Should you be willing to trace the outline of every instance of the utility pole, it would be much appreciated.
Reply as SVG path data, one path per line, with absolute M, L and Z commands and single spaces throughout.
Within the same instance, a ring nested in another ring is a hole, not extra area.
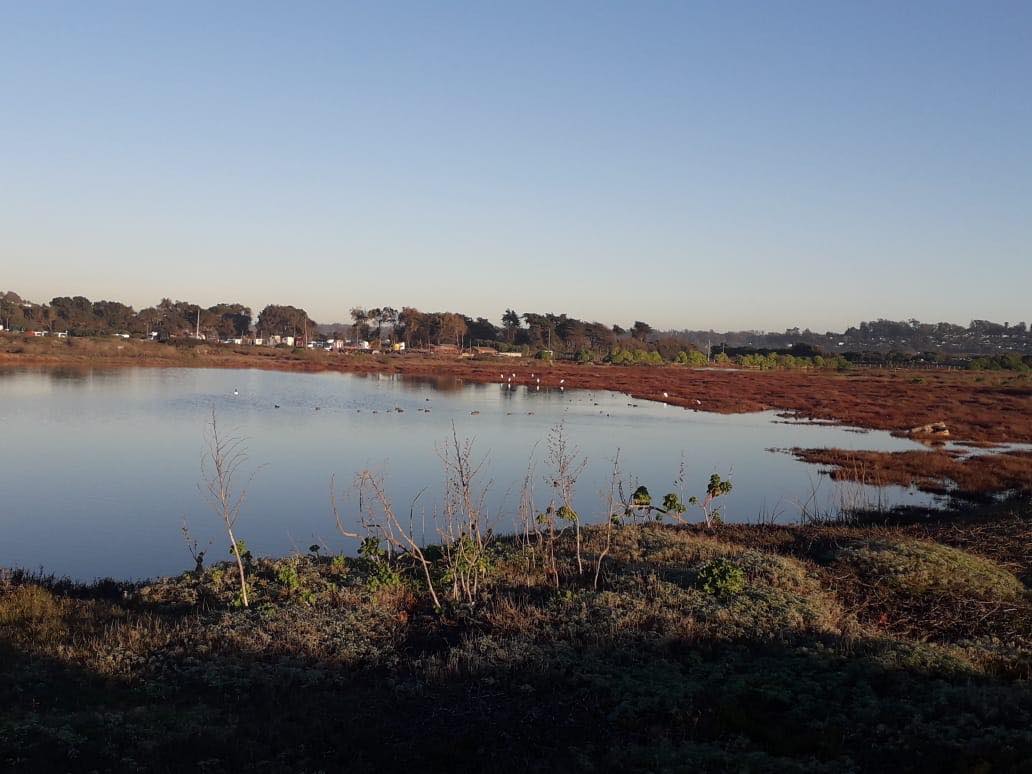
M 200 307 L 198 306 L 196 319 L 195 334 L 195 339 L 200 339 L 199 333 L 200 311 Z

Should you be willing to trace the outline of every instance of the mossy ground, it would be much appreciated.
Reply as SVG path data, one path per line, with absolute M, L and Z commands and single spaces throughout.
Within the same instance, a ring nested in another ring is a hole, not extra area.
M 1028 530 L 1028 505 L 1016 505 L 964 533 L 993 535 L 993 541 L 964 540 L 961 521 L 946 527 L 723 527 L 716 530 L 652 525 L 617 528 L 599 589 L 576 576 L 569 545 L 563 544 L 564 583 L 554 589 L 525 548 L 499 540 L 480 602 L 433 611 L 415 573 L 389 583 L 365 560 L 306 556 L 252 562 L 250 609 L 235 608 L 234 574 L 225 565 L 136 587 L 109 583 L 85 587 L 10 572 L 0 584 L 0 767 L 13 770 L 274 771 L 392 770 L 785 771 L 1032 771 L 1032 608 L 1020 552 L 1003 535 Z M 735 594 L 704 591 L 699 580 L 703 568 L 722 559 L 740 569 L 746 582 Z M 586 534 L 586 556 L 597 556 L 604 535 L 596 528 Z

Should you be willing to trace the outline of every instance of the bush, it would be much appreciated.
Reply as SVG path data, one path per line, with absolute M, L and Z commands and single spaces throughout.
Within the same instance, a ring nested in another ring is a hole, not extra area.
M 715 596 L 733 596 L 742 592 L 745 587 L 745 575 L 742 569 L 726 558 L 719 558 L 709 562 L 700 569 L 698 577 L 698 586 L 702 591 Z

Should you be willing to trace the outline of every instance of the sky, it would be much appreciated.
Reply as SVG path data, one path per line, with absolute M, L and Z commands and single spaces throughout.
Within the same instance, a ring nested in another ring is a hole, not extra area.
M 165 296 L 202 303 L 294 304 L 322 322 L 346 320 L 351 306 L 410 306 L 499 319 L 506 307 L 625 324 L 640 318 L 663 328 L 840 330 L 865 318 L 1028 321 L 1032 312 L 1032 2 L 599 2 L 79 2 L 0 0 L 0 286 L 37 301 L 78 294 L 149 307 Z

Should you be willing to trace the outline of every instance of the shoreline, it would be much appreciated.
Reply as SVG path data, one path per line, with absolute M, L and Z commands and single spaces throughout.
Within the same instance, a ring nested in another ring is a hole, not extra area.
M 250 368 L 289 372 L 386 373 L 431 378 L 453 378 L 476 383 L 499 382 L 501 373 L 516 374 L 515 384 L 619 392 L 635 399 L 659 401 L 691 410 L 727 414 L 779 410 L 792 420 L 832 422 L 840 425 L 905 434 L 909 428 L 943 421 L 949 429 L 949 440 L 980 445 L 1032 442 L 1032 379 L 1008 373 L 868 370 L 837 372 L 811 371 L 761 371 L 716 368 L 698 369 L 678 365 L 625 366 L 510 359 L 463 359 L 412 354 L 345 354 L 200 345 L 180 346 L 138 341 L 114 342 L 105 339 L 31 340 L 9 338 L 0 342 L 0 367 L 127 367 Z

